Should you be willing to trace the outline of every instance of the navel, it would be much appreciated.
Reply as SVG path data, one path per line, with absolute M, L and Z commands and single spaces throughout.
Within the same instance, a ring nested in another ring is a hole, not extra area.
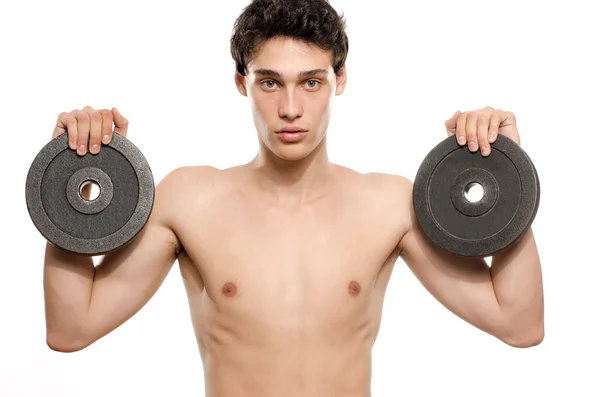
M 227 296 L 228 297 L 232 297 L 236 294 L 237 290 L 236 285 L 230 282 L 228 282 L 223 285 L 222 290 L 223 295 Z
M 352 280 L 349 284 L 348 286 L 348 290 L 349 294 L 353 296 L 357 296 L 360 294 L 361 288 L 360 284 L 356 281 Z

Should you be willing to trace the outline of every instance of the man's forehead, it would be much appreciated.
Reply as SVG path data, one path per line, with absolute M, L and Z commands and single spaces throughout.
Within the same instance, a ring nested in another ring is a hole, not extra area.
M 298 39 L 284 38 L 273 38 L 257 47 L 253 59 L 248 66 L 250 74 L 257 75 L 269 75 L 275 77 L 290 77 L 292 76 L 303 77 L 319 74 L 327 74 L 333 71 L 332 64 L 332 55 L 330 51 L 323 50 L 312 44 L 308 44 Z

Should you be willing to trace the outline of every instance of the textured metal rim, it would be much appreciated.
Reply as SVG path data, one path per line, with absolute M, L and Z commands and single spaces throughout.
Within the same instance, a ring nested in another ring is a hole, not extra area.
M 107 146 L 111 147 L 123 155 L 130 163 L 138 179 L 138 199 L 136 207 L 131 217 L 119 230 L 107 236 L 97 239 L 84 239 L 72 236 L 59 229 L 49 218 L 43 207 L 41 193 L 41 185 L 45 171 L 48 166 L 58 154 L 65 150 L 71 150 L 68 145 L 68 134 L 64 133 L 49 142 L 38 154 L 34 160 L 28 173 L 26 184 L 26 200 L 29 213 L 32 220 L 42 235 L 51 243 L 66 250 L 84 255 L 98 255 L 107 253 L 128 243 L 142 230 L 148 220 L 154 204 L 154 179 L 150 168 L 145 158 L 139 149 L 129 140 L 115 133 Z
M 501 152 L 513 163 L 521 181 L 521 198 L 519 207 L 507 226 L 495 234 L 484 239 L 474 240 L 461 239 L 448 233 L 431 215 L 430 198 L 428 193 L 431 176 L 440 162 L 456 150 L 468 150 L 468 147 L 458 145 L 455 135 L 448 137 L 430 151 L 421 165 L 417 172 L 413 186 L 413 205 L 417 219 L 426 235 L 438 246 L 457 255 L 473 257 L 483 257 L 495 254 L 509 247 L 518 241 L 532 224 L 538 210 L 540 198 L 540 184 L 537 171 L 533 163 L 523 149 L 509 138 L 499 135 L 496 141 L 491 145 L 491 149 Z M 461 252 L 451 249 L 460 244 Z M 496 243 L 490 244 L 492 237 Z

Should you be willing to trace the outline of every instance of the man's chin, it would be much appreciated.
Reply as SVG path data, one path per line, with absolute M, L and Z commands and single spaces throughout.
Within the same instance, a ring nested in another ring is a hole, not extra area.
M 305 143 L 300 142 L 292 144 L 287 144 L 277 143 L 271 147 L 271 150 L 275 156 L 282 160 L 287 161 L 297 161 L 302 160 L 308 156 L 312 152 L 310 146 Z

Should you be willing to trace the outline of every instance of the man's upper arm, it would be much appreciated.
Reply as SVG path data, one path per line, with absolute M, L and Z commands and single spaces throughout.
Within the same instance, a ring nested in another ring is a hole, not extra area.
M 404 180 L 401 190 L 404 216 L 409 215 L 409 224 L 408 229 L 399 242 L 398 247 L 402 258 L 426 289 L 444 306 L 459 317 L 482 330 L 497 337 L 504 333 L 506 327 L 501 307 L 498 303 L 491 278 L 490 268 L 484 260 L 479 258 L 466 258 L 451 254 L 436 246 L 423 232 L 419 225 L 414 212 L 412 197 L 412 182 Z
M 153 210 L 144 228 L 129 244 L 116 251 L 106 254 L 96 268 L 88 313 L 85 326 L 88 343 L 92 343 L 118 327 L 140 310 L 156 292 L 165 279 L 176 259 L 180 246 L 179 241 L 172 228 L 173 211 L 182 199 L 182 171 L 178 169 L 169 174 L 156 186 Z

